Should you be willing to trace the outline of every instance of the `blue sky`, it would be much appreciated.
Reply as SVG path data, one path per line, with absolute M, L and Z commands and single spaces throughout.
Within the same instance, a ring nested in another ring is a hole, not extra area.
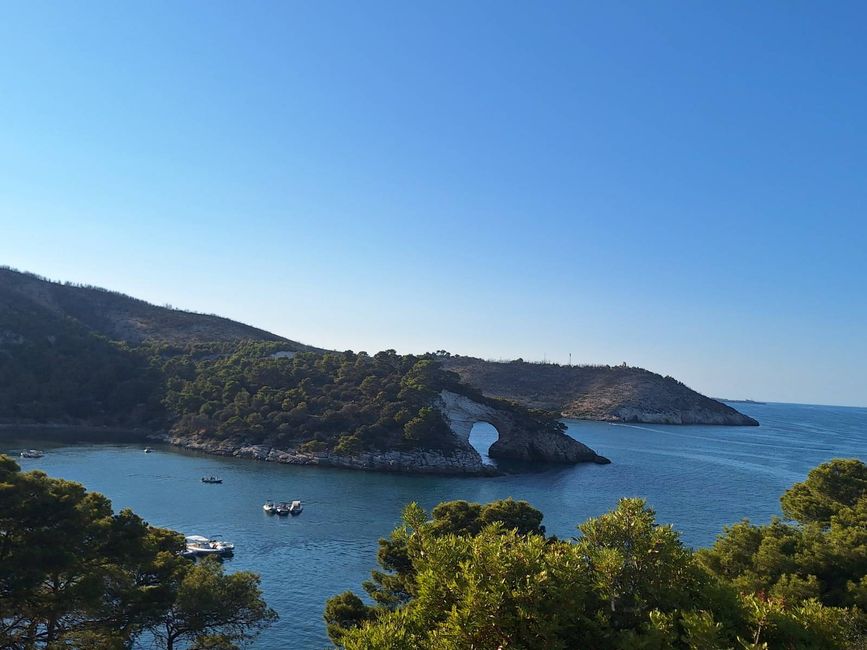
M 442 348 L 483 357 L 635 364 L 677 377 L 708 395 L 867 406 L 867 40 L 863 36 L 867 7 L 863 3 L 753 2 L 611 2 L 588 3 L 428 2 L 316 3 L 3 3 L 0 17 L 0 262 L 58 279 L 102 285 L 163 304 L 226 315 L 305 342 L 334 348 L 418 352 Z

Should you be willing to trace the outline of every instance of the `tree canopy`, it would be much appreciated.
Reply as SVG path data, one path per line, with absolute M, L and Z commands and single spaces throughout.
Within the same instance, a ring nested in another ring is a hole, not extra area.
M 34 305 L 23 304 L 0 291 L 0 422 L 43 422 L 121 426 L 141 426 L 158 425 L 164 418 L 161 389 L 162 379 L 158 370 L 151 365 L 148 353 L 123 343 L 113 342 L 88 330 L 74 321 L 59 317 Z
M 275 446 L 296 447 L 311 451 L 333 450 L 339 453 L 350 453 L 361 449 L 452 448 L 456 442 L 439 411 L 431 406 L 441 389 L 461 385 L 456 376 L 442 370 L 437 362 L 427 356 L 399 355 L 390 350 L 371 355 L 364 353 L 299 353 L 291 358 L 274 358 L 268 352 L 276 344 L 250 342 L 224 357 L 199 361 L 189 366 L 183 357 L 172 357 L 165 370 L 169 374 L 166 402 L 170 412 L 177 415 L 174 431 L 220 438 L 241 435 L 253 442 L 268 441 Z
M 72 482 L 51 478 L 38 471 L 24 473 L 10 458 L 0 455 L 0 648 L 89 648 L 95 650 L 125 649 L 141 635 L 151 634 L 157 647 L 175 649 L 179 640 L 194 645 L 207 638 L 228 645 L 248 639 L 276 617 L 262 599 L 257 576 L 244 572 L 226 575 L 220 564 L 194 564 L 178 555 L 184 547 L 183 537 L 172 531 L 152 527 L 128 509 L 114 514 L 109 500 Z
M 458 501 L 438 505 L 430 516 L 413 503 L 405 509 L 402 524 L 386 539 L 380 540 L 379 565 L 365 587 L 374 604 L 369 605 L 349 591 L 329 601 L 324 615 L 334 644 L 351 650 L 386 648 L 564 649 L 568 648 L 674 650 L 867 649 L 867 563 L 867 491 L 863 482 L 864 464 L 856 460 L 834 460 L 813 470 L 806 481 L 788 490 L 782 498 L 784 512 L 799 519 L 775 520 L 761 527 L 744 522 L 726 529 L 712 547 L 695 552 L 683 544 L 674 528 L 657 523 L 654 511 L 641 499 L 622 499 L 613 511 L 579 524 L 575 540 L 545 538 L 540 513 L 522 502 L 507 501 L 483 505 Z

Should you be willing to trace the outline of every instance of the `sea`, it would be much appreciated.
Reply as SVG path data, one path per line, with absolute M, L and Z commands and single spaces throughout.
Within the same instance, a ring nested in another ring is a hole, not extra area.
M 227 570 L 251 570 L 261 575 L 263 595 L 281 618 L 257 638 L 252 649 L 330 648 L 322 616 L 326 598 L 349 589 L 362 594 L 361 584 L 376 565 L 377 540 L 397 526 L 403 506 L 414 501 L 428 510 L 441 501 L 459 499 L 483 502 L 509 497 L 526 500 L 542 511 L 547 532 L 565 539 L 576 535 L 576 524 L 612 509 L 622 497 L 643 497 L 656 512 L 658 521 L 672 524 L 689 547 L 711 545 L 724 527 L 746 518 L 761 524 L 780 514 L 779 496 L 791 485 L 804 479 L 810 468 L 835 457 L 867 458 L 867 408 L 770 403 L 732 405 L 761 422 L 761 427 L 633 425 L 566 420 L 569 434 L 611 459 L 611 465 L 521 467 L 522 472 L 496 477 L 415 476 L 296 466 L 211 456 L 158 445 L 147 455 L 140 444 L 55 444 L 37 440 L 11 439 L 8 432 L 0 442 L 0 451 L 15 453 L 26 447 L 44 449 L 44 458 L 18 460 L 24 469 L 39 469 L 54 477 L 76 481 L 111 498 L 115 510 L 130 507 L 152 524 L 190 534 L 220 536 L 236 544 L 235 557 L 225 562 Z M 284 518 L 265 515 L 261 505 L 266 500 L 303 500 L 305 508 L 301 516 Z M 484 456 L 498 432 L 482 422 L 474 427 L 471 441 Z M 221 476 L 223 484 L 203 484 L 201 476 Z

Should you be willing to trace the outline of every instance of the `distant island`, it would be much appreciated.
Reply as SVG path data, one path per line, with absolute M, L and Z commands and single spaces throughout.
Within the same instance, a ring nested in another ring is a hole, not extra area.
M 374 354 L 328 351 L 221 317 L 161 307 L 101 288 L 58 283 L 3 267 L 0 271 L 0 425 L 54 430 L 75 427 L 90 433 L 100 429 L 123 435 L 156 436 L 173 444 L 215 453 L 284 462 L 394 471 L 479 474 L 492 473 L 467 440 L 474 422 L 493 423 L 500 435 L 489 451 L 490 457 L 545 462 L 608 462 L 566 434 L 560 416 L 629 422 L 756 424 L 753 420 L 672 380 L 638 368 L 543 365 L 517 362 L 501 364 L 442 353 L 402 356 L 391 350 Z

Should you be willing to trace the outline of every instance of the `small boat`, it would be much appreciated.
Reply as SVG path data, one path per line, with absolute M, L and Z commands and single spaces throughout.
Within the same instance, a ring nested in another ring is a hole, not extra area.
M 303 506 L 301 500 L 292 501 L 289 507 L 289 514 L 293 516 L 299 515 L 303 510 Z
M 263 509 L 265 513 L 271 515 L 276 514 L 277 510 L 277 505 L 273 502 L 269 500 L 263 505 Z
M 213 556 L 228 557 L 233 555 L 234 551 L 234 544 L 232 543 L 197 535 L 186 536 L 186 550 L 181 553 L 186 557 L 196 557 Z
M 219 484 L 223 482 L 222 479 L 214 476 L 208 476 L 206 477 L 202 477 L 201 480 L 204 483 L 215 484 Z
M 25 458 L 35 459 L 44 457 L 45 453 L 39 450 L 31 449 L 29 450 L 25 450 L 20 453 L 20 457 Z
M 152 453 L 153 450 L 151 448 L 147 447 L 144 449 L 144 453 Z
M 290 513 L 290 504 L 287 502 L 281 502 L 275 505 L 275 513 L 280 516 L 288 516 Z

